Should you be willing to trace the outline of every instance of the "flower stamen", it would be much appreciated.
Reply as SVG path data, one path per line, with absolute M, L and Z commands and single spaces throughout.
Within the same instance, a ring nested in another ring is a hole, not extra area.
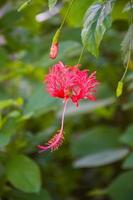
M 64 133 L 59 130 L 60 131 L 56 131 L 58 132 L 47 142 L 46 146 L 37 145 L 39 146 L 37 147 L 41 150 L 38 152 L 42 153 L 41 152 L 51 149 L 51 152 L 56 150 L 62 145 L 64 138 Z
M 56 150 L 62 145 L 64 138 L 64 120 L 65 112 L 67 104 L 68 101 L 66 100 L 64 104 L 64 107 L 62 115 L 61 129 L 57 131 L 57 133 L 49 140 L 45 146 L 39 145 L 38 144 L 38 148 L 41 150 L 38 152 L 42 153 L 41 152 L 51 149 L 51 152 Z

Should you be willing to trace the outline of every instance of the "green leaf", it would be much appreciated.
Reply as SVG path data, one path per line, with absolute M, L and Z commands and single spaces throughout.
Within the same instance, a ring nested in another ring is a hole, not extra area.
M 122 136 L 121 135 L 120 141 L 132 147 L 133 147 L 133 125 L 131 125 L 131 127 L 130 125 Z
M 91 53 L 95 56 L 98 56 L 98 49 L 102 39 L 105 32 L 111 25 L 110 14 L 112 10 L 112 1 L 110 0 L 100 4 L 101 3 L 94 4 L 91 6 L 90 6 L 85 15 L 83 27 L 81 35 L 83 44 L 88 50 Z
M 124 173 L 116 178 L 109 187 L 108 189 L 108 193 L 111 197 L 112 200 L 132 200 L 133 198 L 133 171 L 129 171 L 129 172 Z
M 57 0 L 48 0 L 49 9 L 52 9 L 55 5 L 57 2 Z
M 97 153 L 93 154 L 91 154 L 80 159 L 74 162 L 74 166 L 77 168 L 85 168 L 94 167 L 98 167 L 113 163 L 120 160 L 125 157 L 128 153 L 128 150 L 123 148 L 124 149 L 112 149 Z
M 1 48 L 0 46 L 0 68 L 1 68 L 5 67 L 8 61 L 8 58 L 7 53 L 4 48 Z M 6 38 L 3 38 L 3 42 L 6 42 L 5 39 Z
M 131 54 L 133 51 L 133 26 L 132 23 L 129 27 L 129 28 L 121 44 L 121 48 L 124 60 L 124 64 L 126 65 L 129 61 L 131 56 Z
M 1 100 L 0 103 L 0 110 L 7 108 L 11 106 L 21 106 L 23 103 L 23 99 L 21 97 L 17 98 L 15 101 L 15 99 L 11 99 Z
M 22 200 L 51 200 L 51 198 L 49 194 L 46 190 L 42 189 L 39 193 L 35 194 L 27 194 L 17 190 L 13 191 L 12 190 L 10 195 L 11 199 L 15 200 L 19 200 L 17 199 Z
M 122 166 L 123 166 L 124 169 L 128 169 L 133 168 L 133 153 L 131 153 L 125 160 Z
M 18 124 L 18 117 L 16 116 L 12 117 L 9 117 L 3 126 L 0 130 L 0 148 L 2 148 L 9 144 L 10 141 L 12 137 L 16 132 Z
M 110 126 L 99 126 L 97 127 L 92 129 L 85 132 L 86 133 L 82 132 L 77 138 L 77 134 L 72 138 L 71 143 L 71 149 L 72 155 L 77 156 L 83 156 L 94 153 L 101 152 L 108 149 L 115 148 L 120 146 L 119 141 L 119 130 Z
M 31 193 L 35 193 L 39 192 L 41 184 L 40 172 L 38 167 L 36 163 L 34 161 L 23 155 L 15 155 L 11 157 L 11 158 L 7 163 L 7 177 L 11 184 L 18 189 L 19 189 L 24 192 Z
M 41 84 L 37 86 L 33 92 L 25 106 L 24 110 L 24 114 L 26 115 L 30 115 L 30 116 L 34 115 L 35 117 L 50 111 L 53 110 L 57 109 L 59 100 L 56 99 L 51 97 L 45 90 L 43 84 Z
M 6 99 L 8 100 L 4 100 L 0 101 L 0 110 L 4 109 L 11 106 L 15 104 L 15 100 L 11 99 Z

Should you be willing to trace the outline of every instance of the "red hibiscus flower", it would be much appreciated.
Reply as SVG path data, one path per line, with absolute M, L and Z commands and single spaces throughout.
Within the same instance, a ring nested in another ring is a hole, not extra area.
M 56 97 L 64 99 L 64 108 L 62 116 L 62 123 L 61 128 L 55 135 L 47 144 L 46 146 L 38 146 L 41 150 L 42 151 L 49 150 L 47 149 L 56 150 L 62 144 L 64 137 L 64 128 L 63 130 L 64 122 L 64 116 L 66 108 L 67 102 L 71 99 L 73 103 L 75 103 L 78 107 L 78 104 L 79 100 L 83 99 L 87 99 L 91 101 L 95 100 L 94 92 L 96 92 L 95 88 L 98 84 L 98 82 L 96 79 L 96 72 L 91 73 L 93 74 L 88 75 L 88 70 L 81 70 L 80 71 L 79 66 L 66 66 L 61 62 L 57 63 L 59 64 L 54 65 L 46 76 L 44 82 L 46 86 L 48 92 L 52 97 Z
M 96 99 L 95 98 L 93 95 L 93 94 L 95 91 L 95 87 L 98 83 L 98 81 L 96 79 L 96 72 L 93 72 L 89 77 L 88 74 L 88 70 L 81 70 L 77 67 L 79 66 L 64 66 L 62 62 L 59 62 L 59 63 L 55 65 L 51 68 L 49 73 L 45 78 L 44 82 L 46 83 L 47 89 L 47 90 L 51 96 L 60 98 L 64 98 L 64 100 L 71 99 L 74 104 L 75 102 L 77 106 L 78 105 L 78 101 L 82 99 L 88 99 L 92 101 Z
M 49 56 L 51 59 L 55 59 L 57 57 L 59 48 L 58 45 L 58 43 L 52 43 Z

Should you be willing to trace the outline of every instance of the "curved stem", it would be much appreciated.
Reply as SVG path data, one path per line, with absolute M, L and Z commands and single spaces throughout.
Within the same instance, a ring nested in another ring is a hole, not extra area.
M 80 54 L 77 64 L 78 65 L 79 65 L 83 55 L 85 48 L 85 46 L 83 46 L 83 47 Z
M 64 123 L 64 119 L 66 108 L 68 101 L 69 100 L 65 100 L 64 109 L 63 110 L 62 117 L 61 126 L 60 133 L 64 132 L 63 131 Z
M 133 9 L 133 5 L 131 4 L 133 4 L 133 0 L 130 0 L 130 9 L 131 7 L 130 12 L 130 24 L 132 24 L 133 22 L 133 11 L 132 13 Z
M 123 81 L 127 72 L 128 68 L 131 55 L 131 51 L 132 47 L 131 48 L 132 43 L 130 41 L 129 47 L 129 51 L 128 58 L 125 70 L 123 75 L 121 79 L 121 81 Z M 130 25 L 132 25 L 133 21 L 133 14 L 132 9 L 133 11 L 132 4 L 133 3 L 132 0 L 130 0 L 130 8 L 131 6 L 130 13 Z M 133 33 L 133 32 L 132 31 L 132 33 Z
M 130 60 L 131 54 L 131 50 L 130 52 L 131 48 L 131 44 L 130 43 L 129 49 L 128 60 L 127 61 L 125 70 L 123 75 L 121 79 L 121 81 L 123 81 L 127 72 Z
M 72 0 L 70 3 L 65 15 L 61 24 L 59 28 L 59 30 L 61 30 L 63 26 L 68 15 L 71 9 L 72 5 L 74 1 L 75 0 Z
M 28 6 L 28 5 L 31 1 L 32 0 L 28 0 L 26 1 L 20 5 L 20 7 L 16 10 L 19 12 Z
M 126 68 L 123 75 L 121 79 L 121 81 L 123 81 L 127 72 L 129 63 L 129 60 L 126 66 Z

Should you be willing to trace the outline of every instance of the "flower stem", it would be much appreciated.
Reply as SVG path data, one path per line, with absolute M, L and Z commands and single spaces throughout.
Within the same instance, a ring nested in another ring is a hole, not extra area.
M 17 10 L 19 13 L 21 11 L 28 6 L 31 1 L 32 0 L 28 0 L 26 1 L 22 4 L 20 6 Z
M 71 0 L 70 4 L 69 5 L 65 15 L 59 28 L 60 32 L 62 28 L 69 13 L 72 7 L 72 5 L 74 1 L 75 0 Z
M 64 119 L 66 108 L 68 101 L 69 100 L 65 100 L 64 107 L 62 115 L 62 119 L 60 133 L 64 132 L 63 131 L 64 123 Z
M 79 65 L 83 55 L 85 48 L 85 46 L 83 46 L 78 60 L 77 65 Z
M 125 70 L 120 81 L 118 81 L 122 83 L 125 77 L 128 70 L 130 60 L 131 56 L 132 43 L 130 41 L 128 52 L 128 58 L 126 63 L 124 63 L 125 67 Z M 130 0 L 130 8 L 131 6 L 130 17 L 129 15 L 130 19 L 130 23 L 132 26 L 133 21 L 133 17 L 132 8 L 132 0 Z
M 120 81 L 123 82 L 124 79 L 126 75 L 128 68 L 130 59 L 128 59 L 128 61 L 123 75 Z

